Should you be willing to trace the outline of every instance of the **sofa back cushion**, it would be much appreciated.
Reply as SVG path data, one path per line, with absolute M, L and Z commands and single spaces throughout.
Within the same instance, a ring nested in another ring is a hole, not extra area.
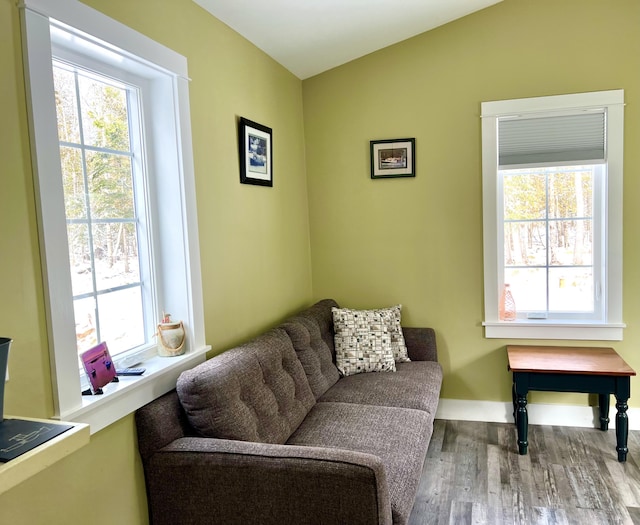
M 181 374 L 177 382 L 177 392 L 190 424 L 201 436 L 208 437 L 267 443 L 284 443 L 295 430 L 315 403 L 315 399 L 290 339 L 283 329 L 274 329 L 241 346 L 223 353 Z
M 317 400 L 322 395 L 339 380 L 340 374 L 334 363 L 334 341 L 333 320 L 331 308 L 338 305 L 335 301 L 328 299 L 319 302 L 283 323 L 280 327 L 285 330 L 291 339 L 294 348 L 303 367 L 312 391 Z
M 300 312 L 297 316 L 306 318 L 317 324 L 320 330 L 320 334 L 330 351 L 333 357 L 335 357 L 334 336 L 334 327 L 332 309 L 334 307 L 339 307 L 338 303 L 332 299 L 325 299 L 316 303 L 310 307 Z

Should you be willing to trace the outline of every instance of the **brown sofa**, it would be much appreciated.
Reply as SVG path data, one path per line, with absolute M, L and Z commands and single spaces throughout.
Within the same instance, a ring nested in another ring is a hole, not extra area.
M 335 364 L 332 308 L 338 304 L 327 298 L 249 342 L 215 357 L 180 375 L 176 389 L 142 408 L 136 413 L 139 447 L 145 473 L 150 519 L 153 524 L 255 524 L 266 525 L 343 524 L 347 525 L 406 524 L 411 512 L 433 428 L 442 377 L 432 328 L 402 328 L 411 362 L 398 363 L 396 372 L 363 373 L 342 378 Z

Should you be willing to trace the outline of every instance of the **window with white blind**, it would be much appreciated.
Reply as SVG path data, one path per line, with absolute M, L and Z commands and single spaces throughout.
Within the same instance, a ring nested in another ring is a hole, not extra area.
M 622 225 L 623 90 L 611 91 L 489 102 L 482 103 L 484 259 L 485 281 L 485 336 L 504 338 L 622 340 Z M 515 316 L 503 316 L 502 297 L 507 285 L 515 303 Z

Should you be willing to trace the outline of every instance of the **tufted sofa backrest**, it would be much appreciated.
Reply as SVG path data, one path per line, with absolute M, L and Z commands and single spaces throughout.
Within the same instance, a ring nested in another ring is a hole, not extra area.
M 177 393 L 190 424 L 201 436 L 208 437 L 268 443 L 284 443 L 296 429 L 315 403 L 315 399 L 287 332 L 280 328 L 269 331 L 246 344 L 223 353 L 181 374 L 177 382 Z
M 281 326 L 288 334 L 291 339 L 295 350 L 307 376 L 312 391 L 316 399 L 323 395 L 330 387 L 338 381 L 340 374 L 334 362 L 334 343 L 333 320 L 331 308 L 338 305 L 335 301 L 328 299 L 319 302 L 286 321 Z

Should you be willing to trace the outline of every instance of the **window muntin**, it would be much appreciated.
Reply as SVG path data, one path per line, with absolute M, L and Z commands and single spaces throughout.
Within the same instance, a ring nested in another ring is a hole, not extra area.
M 141 120 L 136 109 L 140 107 L 140 89 L 95 72 L 98 65 L 94 63 L 94 72 L 77 65 L 53 59 L 53 72 L 70 264 L 77 346 L 79 354 L 101 341 L 107 341 L 112 357 L 149 343 L 155 309 L 152 304 L 144 304 L 143 286 L 153 289 L 153 279 L 142 282 L 141 275 L 151 276 L 150 267 L 141 272 L 140 264 L 151 260 L 148 246 L 138 242 L 139 237 L 146 238 L 148 234 L 139 231 L 148 220 L 139 220 L 145 212 L 145 191 L 135 191 L 145 187 L 146 174 L 135 166 L 144 166 L 144 162 L 133 162 L 134 158 L 143 159 L 145 155 L 140 147 L 142 132 Z

